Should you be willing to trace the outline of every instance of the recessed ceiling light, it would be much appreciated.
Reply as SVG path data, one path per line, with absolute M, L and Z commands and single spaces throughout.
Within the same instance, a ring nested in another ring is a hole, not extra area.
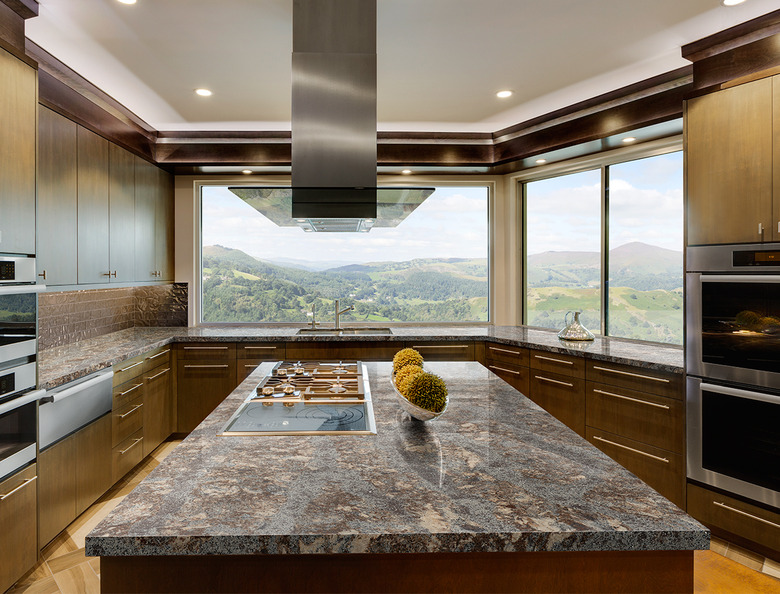
M 626 137 L 622 139 L 623 144 L 624 143 L 631 143 L 636 141 L 636 138 L 634 137 Z
M 246 169 L 241 171 L 243 172 L 241 173 L 246 174 L 252 174 L 253 172 L 252 170 Z
M 503 90 L 498 92 L 497 91 L 496 96 L 499 98 L 507 98 L 511 96 L 512 96 L 513 92 L 509 90 Z
M 212 91 L 208 89 L 204 88 L 196 88 L 194 92 L 198 95 L 204 97 L 208 97 L 213 95 Z
M 306 221 L 306 219 L 296 219 L 296 222 L 301 223 L 305 223 Z
M 542 158 L 535 160 L 536 165 L 537 164 L 543 164 L 547 162 L 547 160 Z
M 727 7 L 734 6 L 744 3 L 747 0 L 722 0 L 722 5 Z
M 405 175 L 410 175 L 412 172 L 412 170 L 408 169 L 403 169 L 401 173 Z
M 124 4 L 129 5 L 135 4 L 137 0 L 118 0 L 119 2 Z

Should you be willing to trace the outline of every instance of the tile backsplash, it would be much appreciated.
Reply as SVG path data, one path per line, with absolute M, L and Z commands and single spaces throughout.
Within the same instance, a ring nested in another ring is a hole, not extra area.
M 78 341 L 137 326 L 187 326 L 188 283 L 172 283 L 174 284 L 43 293 L 39 297 L 39 349 L 65 345 Z

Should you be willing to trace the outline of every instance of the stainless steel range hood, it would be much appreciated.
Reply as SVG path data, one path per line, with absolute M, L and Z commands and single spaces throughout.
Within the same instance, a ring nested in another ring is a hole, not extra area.
M 319 231 L 368 231 L 380 218 L 386 223 L 378 226 L 392 226 L 389 221 L 401 222 L 396 212 L 382 214 L 377 204 L 397 205 L 401 203 L 415 207 L 433 192 L 433 188 L 377 188 L 377 138 L 376 91 L 377 69 L 376 42 L 376 0 L 293 0 L 292 100 L 292 181 L 290 218 L 298 222 L 306 221 L 307 229 Z M 251 188 L 252 205 L 263 213 L 263 195 L 278 201 L 281 197 L 279 188 Z M 230 189 L 249 202 L 250 194 Z

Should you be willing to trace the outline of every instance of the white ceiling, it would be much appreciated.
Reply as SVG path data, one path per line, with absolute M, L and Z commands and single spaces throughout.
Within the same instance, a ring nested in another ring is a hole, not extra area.
M 380 130 L 413 131 L 491 132 L 568 105 L 689 64 L 679 53 L 682 45 L 780 8 L 779 0 L 750 0 L 738 7 L 724 8 L 718 0 L 378 0 L 378 117 Z M 27 21 L 27 36 L 159 130 L 290 130 L 292 0 L 140 0 L 132 6 L 114 0 L 40 0 L 40 16 Z M 209 87 L 215 94 L 207 100 L 193 95 L 196 87 Z M 499 100 L 494 93 L 504 88 L 516 92 L 511 99 Z

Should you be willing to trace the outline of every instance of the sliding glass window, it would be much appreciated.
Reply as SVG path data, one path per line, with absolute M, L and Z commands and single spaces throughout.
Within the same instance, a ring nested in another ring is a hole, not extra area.
M 525 301 L 524 320 L 527 325 L 556 329 L 563 328 L 566 311 L 581 311 L 580 320 L 594 333 L 648 341 L 682 344 L 683 312 L 683 235 L 682 152 L 678 151 L 604 166 L 597 169 L 525 183 Z

